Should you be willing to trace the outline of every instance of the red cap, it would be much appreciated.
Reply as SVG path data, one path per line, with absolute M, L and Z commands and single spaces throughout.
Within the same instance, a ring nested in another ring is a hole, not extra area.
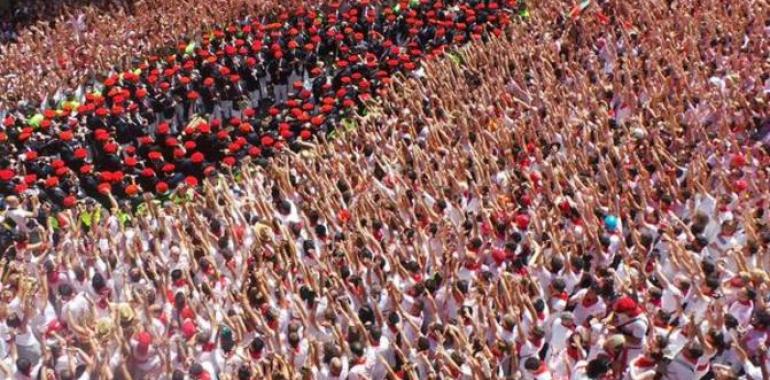
M 74 157 L 78 159 L 82 159 L 86 158 L 88 153 L 87 150 L 87 149 L 80 147 L 81 148 L 76 148 L 74 152 Z
M 161 181 L 156 184 L 155 189 L 157 193 L 165 193 L 168 191 L 169 187 L 167 183 L 162 181 Z
M 76 202 L 76 198 L 74 196 L 70 195 L 70 196 L 65 197 L 62 202 L 62 205 L 66 208 L 70 208 L 74 206 Z
M 54 187 L 58 185 L 59 183 L 58 177 L 51 177 L 47 179 L 46 178 L 45 185 L 47 187 Z
M 73 138 L 74 137 L 72 132 L 70 131 L 64 131 L 59 134 L 59 138 L 63 141 L 71 141 Z
M 127 195 L 132 196 L 137 194 L 139 190 L 137 185 L 133 184 L 130 184 L 126 187 L 125 192 Z
M 530 219 L 529 221 L 529 217 L 525 214 L 517 214 L 515 218 L 515 223 L 518 228 L 522 230 L 527 229 Z
M 638 308 L 637 302 L 627 296 L 623 296 L 616 303 L 613 310 L 617 313 L 628 314 L 632 314 L 636 312 Z
M 185 339 L 189 339 L 193 337 L 197 334 L 197 328 L 193 322 L 191 320 L 187 319 L 182 324 L 182 332 L 185 338 Z
M 195 163 L 199 163 L 203 162 L 204 158 L 205 158 L 202 152 L 196 152 L 191 155 L 191 162 Z
M 98 191 L 102 194 L 106 194 L 110 192 L 111 191 L 111 187 L 109 183 L 102 183 L 97 186 Z

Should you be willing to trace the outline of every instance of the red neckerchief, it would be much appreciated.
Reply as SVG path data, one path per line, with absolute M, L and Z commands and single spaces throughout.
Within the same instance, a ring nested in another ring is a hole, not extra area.
M 639 368 L 648 368 L 653 367 L 656 363 L 656 361 L 646 356 L 641 357 L 635 361 L 634 365 Z
M 548 369 L 545 362 L 542 362 L 540 366 L 533 372 L 533 375 L 540 375 L 546 372 L 547 372 Z
M 552 297 L 563 300 L 568 300 L 568 294 L 565 292 L 561 292 L 553 295 Z
M 97 306 L 102 309 L 107 309 L 109 306 L 109 301 L 107 297 L 103 297 L 98 301 Z
M 752 306 L 752 301 L 750 300 L 745 301 L 739 300 L 738 301 L 739 303 L 745 306 Z
M 576 361 L 579 360 L 579 353 L 577 349 L 578 348 L 573 347 L 569 346 L 571 347 L 567 347 L 566 351 L 568 356 L 574 360 Z
M 598 297 L 596 298 L 592 301 L 588 298 L 584 296 L 581 303 L 583 307 L 588 308 L 592 306 L 597 304 L 599 300 Z
M 477 262 L 473 261 L 475 262 L 469 262 L 465 264 L 466 269 L 473 271 L 474 271 L 478 270 L 481 266 L 481 264 Z
M 211 342 L 207 342 L 202 345 L 202 351 L 205 352 L 212 352 L 215 348 L 215 344 Z
M 645 272 L 648 274 L 652 273 L 654 270 L 654 264 L 655 264 L 653 260 L 648 260 L 645 266 Z
M 249 354 L 252 359 L 256 360 L 260 360 L 261 358 L 261 352 L 256 352 L 253 350 L 249 350 Z

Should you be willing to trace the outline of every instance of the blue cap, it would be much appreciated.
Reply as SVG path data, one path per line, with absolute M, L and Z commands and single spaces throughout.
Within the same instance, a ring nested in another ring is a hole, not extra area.
M 618 225 L 619 222 L 617 217 L 613 215 L 607 215 L 604 219 L 604 224 L 606 229 L 610 231 L 613 231 L 617 229 Z

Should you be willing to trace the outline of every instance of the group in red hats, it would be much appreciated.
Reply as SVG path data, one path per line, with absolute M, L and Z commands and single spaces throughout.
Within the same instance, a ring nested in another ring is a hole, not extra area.
M 468 1 L 457 2 L 399 0 L 384 2 L 351 2 L 341 6 L 300 7 L 266 20 L 248 19 L 217 28 L 196 41 L 182 40 L 166 58 L 143 57 L 133 69 L 111 74 L 98 85 L 92 83 L 82 97 L 69 96 L 63 105 L 43 104 L 42 120 L 26 109 L 11 110 L 0 128 L 0 146 L 8 159 L 0 163 L 0 194 L 17 194 L 37 185 L 45 199 L 62 208 L 70 197 L 90 196 L 108 205 L 108 194 L 139 201 L 142 190 L 165 195 L 181 184 L 199 183 L 209 168 L 232 167 L 248 155 L 261 164 L 284 149 L 300 150 L 315 134 L 332 134 L 341 120 L 363 110 L 367 101 L 383 93 L 397 72 L 419 76 L 420 61 L 442 55 L 446 48 L 496 35 L 509 23 L 515 1 L 484 2 Z M 36 181 L 24 183 L 24 174 L 36 174 Z

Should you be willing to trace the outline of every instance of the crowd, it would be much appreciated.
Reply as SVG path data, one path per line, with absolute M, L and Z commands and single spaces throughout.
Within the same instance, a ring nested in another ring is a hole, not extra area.
M 283 149 L 301 149 L 304 141 L 317 134 L 329 134 L 351 110 L 361 108 L 398 72 L 419 72 L 419 60 L 442 54 L 445 48 L 498 33 L 510 22 L 510 3 L 417 1 L 333 3 L 318 9 L 300 6 L 265 20 L 246 18 L 192 40 L 180 41 L 170 54 L 149 57 L 132 69 L 116 73 L 78 93 L 63 93 L 56 104 L 51 103 L 40 112 L 30 107 L 19 107 L 4 117 L 0 134 L 0 194 L 17 195 L 32 190 L 59 208 L 73 207 L 76 199 L 88 195 L 109 206 L 106 192 L 139 204 L 143 190 L 166 195 L 181 183 L 196 184 L 215 168 L 231 166 L 247 156 L 263 160 Z
M 29 189 L 5 198 L 4 222 L 14 241 L 3 254 L 0 296 L 0 377 L 22 379 L 158 378 L 163 379 L 661 379 L 767 379 L 770 216 L 768 118 L 770 20 L 762 2 L 685 1 L 650 0 L 643 3 L 606 1 L 573 8 L 548 0 L 531 6 L 526 22 L 506 28 L 499 38 L 478 41 L 441 59 L 392 76 L 392 83 L 379 83 L 381 99 L 354 108 L 349 119 L 332 123 L 335 139 L 315 132 L 302 149 L 281 149 L 280 154 L 236 156 L 241 167 L 227 166 L 191 184 L 180 180 L 172 196 L 145 193 L 140 206 L 114 186 L 85 199 L 71 198 L 72 207 L 59 207 L 46 192 Z M 168 128 L 202 128 L 212 121 L 185 122 L 191 113 L 168 118 Z M 274 97 L 293 100 L 295 91 L 274 89 Z M 219 118 L 231 124 L 224 106 L 217 102 Z M 456 13 L 469 3 L 444 4 Z M 70 121 L 45 118 L 60 127 Z M 118 150 L 132 144 L 115 140 Z
M 210 32 L 232 20 L 248 15 L 274 15 L 301 4 L 311 5 L 316 2 L 298 1 L 202 0 L 168 1 L 162 0 L 33 0 L 16 1 L 0 19 L 3 32 L 13 43 L 0 44 L 0 113 L 17 108 L 20 102 L 42 111 L 49 101 L 59 104 L 63 95 L 61 89 L 66 88 L 73 92 L 82 92 L 84 87 L 104 79 L 104 73 L 110 71 L 118 72 L 135 67 L 135 58 L 166 53 L 165 48 L 176 43 L 180 36 L 195 37 L 204 32 Z

